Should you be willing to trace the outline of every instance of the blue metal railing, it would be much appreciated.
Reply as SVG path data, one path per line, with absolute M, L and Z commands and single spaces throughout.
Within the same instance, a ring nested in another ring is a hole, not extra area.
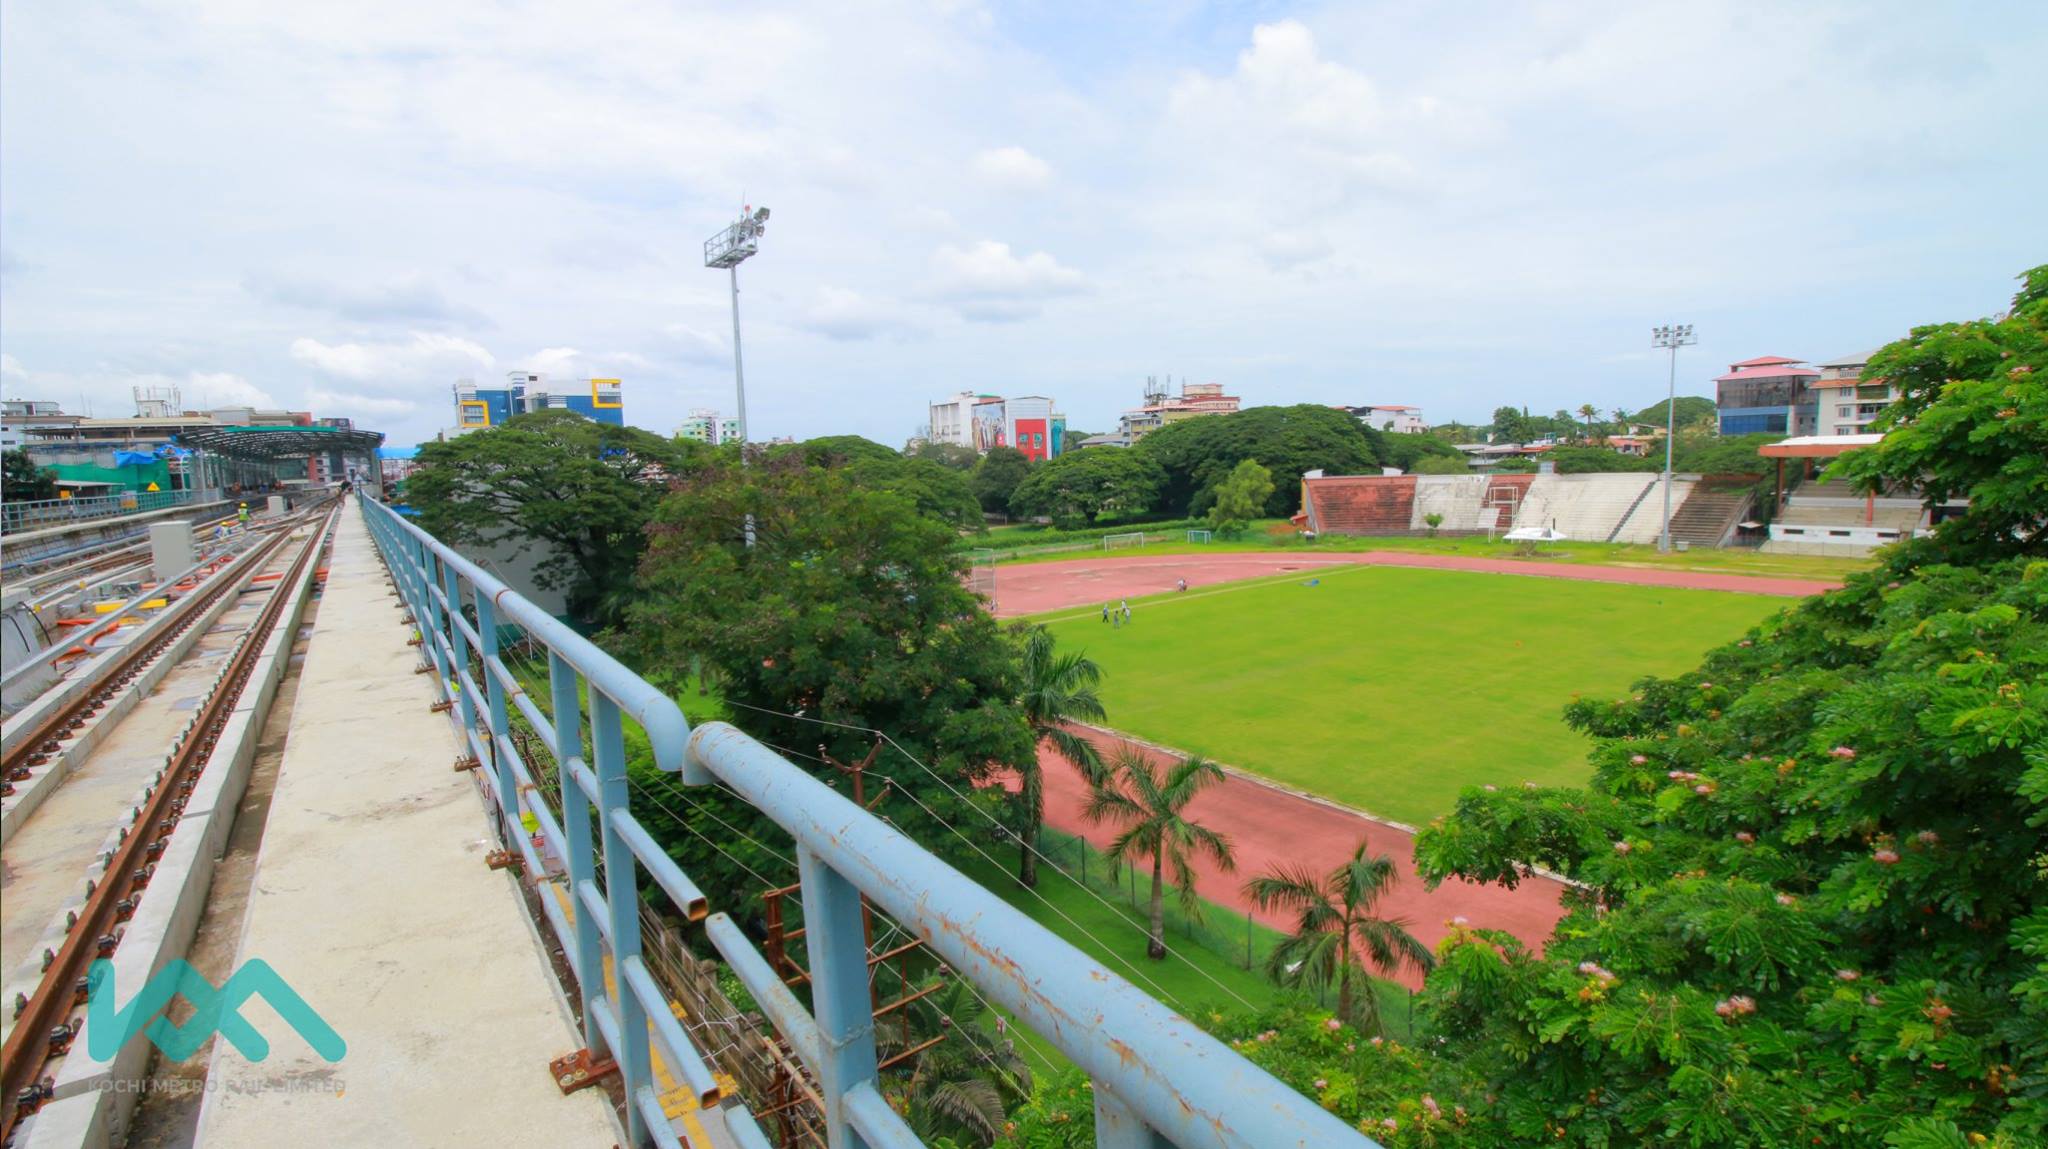
M 364 515 L 421 633 L 423 650 L 477 760 L 487 769 L 501 832 L 536 876 L 562 870 L 576 910 L 567 915 L 551 896 L 539 898 L 583 992 L 585 1046 L 620 1065 L 632 1144 L 679 1146 L 655 1095 L 652 1052 L 708 1106 L 722 1100 L 705 1058 L 679 1024 L 640 954 L 639 887 L 643 871 L 664 892 L 678 915 L 703 924 L 708 938 L 805 1066 L 817 1076 L 831 1149 L 914 1147 L 923 1144 L 880 1093 L 861 896 L 920 938 L 947 964 L 1085 1070 L 1093 1081 L 1097 1143 L 1103 1149 L 1226 1147 L 1372 1147 L 1376 1144 L 776 753 L 727 723 L 712 722 L 691 731 L 674 701 L 499 581 L 381 504 L 364 499 Z M 726 913 L 708 913 L 708 899 L 656 843 L 631 808 L 623 725 L 628 715 L 645 731 L 657 766 L 692 786 L 721 782 L 788 832 L 796 843 L 813 1008 L 808 1011 Z M 544 715 L 500 656 L 499 626 L 514 623 L 548 653 L 550 706 Z M 514 710 L 540 735 L 557 763 L 562 819 L 557 823 L 510 737 Z M 741 1146 L 768 1143 L 744 1106 L 727 1106 L 726 1122 Z M 617 976 L 603 977 L 607 952 Z

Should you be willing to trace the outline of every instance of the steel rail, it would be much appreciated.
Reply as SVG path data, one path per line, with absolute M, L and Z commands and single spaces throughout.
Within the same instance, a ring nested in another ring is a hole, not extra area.
M 174 753 L 91 893 L 0 1050 L 0 1143 L 4 1143 L 20 1120 L 42 1104 L 36 1083 L 47 1061 L 67 1047 L 72 1032 L 68 1012 L 82 1001 L 78 988 L 92 959 L 111 953 L 119 941 L 112 929 L 133 912 L 134 903 L 148 884 L 156 857 L 176 825 L 186 798 L 211 754 L 221 729 L 226 725 L 286 604 L 289 591 L 328 540 L 340 508 L 331 507 L 267 598 L 258 616 L 239 639 L 229 665 L 209 695 L 197 719 L 176 744 Z
M 64 734 L 102 707 L 117 689 L 129 681 L 180 636 L 206 608 L 228 590 L 228 582 L 213 575 L 206 578 L 189 593 L 179 598 L 169 609 L 182 615 L 182 620 L 104 666 L 74 702 L 59 709 L 31 731 L 17 735 L 12 745 L 0 750 L 0 778 L 11 779 L 17 770 L 41 764 L 37 760 L 55 752 L 52 745 Z M 281 530 L 246 553 L 257 555 L 251 565 L 259 565 L 280 550 L 290 533 Z M 76 646 L 83 638 L 66 638 L 47 650 Z M 327 507 L 324 501 L 314 509 Z

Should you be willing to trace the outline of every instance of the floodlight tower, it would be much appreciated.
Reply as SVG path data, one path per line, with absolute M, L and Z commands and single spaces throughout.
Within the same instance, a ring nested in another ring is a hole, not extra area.
M 737 266 L 756 253 L 770 213 L 768 208 L 750 209 L 745 207 L 738 220 L 706 241 L 704 245 L 705 265 L 710 268 L 727 269 L 730 275 L 733 320 L 738 433 L 743 461 L 748 438 L 748 430 L 741 349 Z
M 1657 327 L 1653 329 L 1653 347 L 1668 348 L 1671 353 L 1667 393 L 1667 417 L 1666 462 L 1663 485 L 1663 516 L 1659 542 L 1659 551 L 1667 553 L 1671 550 L 1670 529 L 1673 449 L 1675 440 L 1675 368 L 1676 354 L 1679 347 L 1697 343 L 1692 324 Z

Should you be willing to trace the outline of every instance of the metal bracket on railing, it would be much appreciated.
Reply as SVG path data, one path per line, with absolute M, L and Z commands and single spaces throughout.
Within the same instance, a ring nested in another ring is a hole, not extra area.
M 524 866 L 523 860 L 513 851 L 508 849 L 502 849 L 488 852 L 484 858 L 489 869 L 496 870 L 510 869 L 516 874 L 523 874 Z
M 456 772 L 463 772 L 477 769 L 480 765 L 479 759 L 473 755 L 457 758 L 452 769 Z
M 444 699 L 436 702 L 430 705 L 430 712 L 435 713 L 446 713 L 452 709 L 453 705 L 453 700 Z
M 550 1072 L 563 1094 L 567 1095 L 597 1084 L 619 1072 L 617 1062 L 609 1058 L 594 1058 L 589 1049 L 581 1049 L 553 1060 L 549 1064 Z

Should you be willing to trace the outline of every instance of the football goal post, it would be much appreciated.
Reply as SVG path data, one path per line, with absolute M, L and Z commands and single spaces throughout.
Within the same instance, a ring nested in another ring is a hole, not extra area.
M 1145 545 L 1146 537 L 1143 532 L 1131 532 L 1133 533 L 1109 534 L 1102 537 L 1103 550 L 1110 551 L 1120 549 L 1137 548 Z
M 1193 544 L 1207 544 L 1211 542 L 1212 534 L 1211 530 L 1205 529 L 1189 529 L 1186 533 L 1186 542 Z
M 970 590 L 986 598 L 993 604 L 996 599 L 997 582 L 996 571 L 996 551 L 992 549 L 975 549 L 972 554 L 969 581 Z

